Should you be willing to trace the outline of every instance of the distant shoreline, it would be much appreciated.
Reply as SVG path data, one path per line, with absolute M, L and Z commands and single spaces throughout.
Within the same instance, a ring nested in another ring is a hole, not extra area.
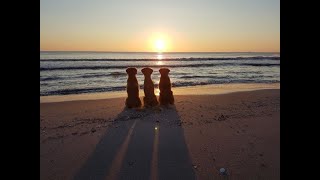
M 259 90 L 270 89 L 280 89 L 280 83 L 272 83 L 268 84 L 262 83 L 255 83 L 249 84 L 222 84 L 200 85 L 196 86 L 178 87 L 172 88 L 174 95 L 204 95 L 225 94 L 239 92 Z M 110 92 L 106 92 L 88 93 L 80 94 L 60 95 L 40 96 L 40 103 L 63 102 L 69 101 L 92 100 L 104 99 L 123 98 L 127 97 L 126 91 L 114 91 Z M 139 93 L 140 98 L 144 96 L 142 88 Z M 158 89 L 154 89 L 157 96 L 159 94 Z

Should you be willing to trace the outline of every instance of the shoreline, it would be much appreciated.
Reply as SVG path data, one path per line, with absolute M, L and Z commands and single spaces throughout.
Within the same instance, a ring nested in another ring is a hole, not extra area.
M 172 90 L 174 95 L 204 95 L 225 94 L 239 92 L 258 90 L 269 89 L 280 89 L 280 83 L 244 83 L 240 84 L 218 84 L 202 85 L 182 87 L 173 87 Z M 115 92 L 89 93 L 84 94 L 64 95 L 44 96 L 40 96 L 40 103 L 45 103 L 64 102 L 73 101 L 92 100 L 107 99 L 122 98 L 127 96 L 126 91 L 117 91 Z M 139 89 L 139 96 L 143 98 L 143 89 Z M 158 97 L 159 90 L 155 88 L 155 93 Z

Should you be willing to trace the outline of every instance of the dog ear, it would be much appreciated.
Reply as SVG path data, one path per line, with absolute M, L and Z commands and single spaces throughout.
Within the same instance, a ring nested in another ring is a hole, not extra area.
M 137 70 L 138 69 L 134 68 L 133 69 L 134 74 L 137 74 Z
M 164 69 L 162 68 L 159 69 L 160 74 L 162 74 Z
M 150 68 L 146 68 L 146 72 L 149 72 L 147 73 L 152 74 L 153 73 L 153 69 Z
M 140 71 L 144 74 L 152 74 L 153 70 L 153 69 L 146 67 L 148 68 L 144 68 Z
M 145 74 L 146 70 L 146 68 L 144 68 L 140 71 L 144 74 Z
M 137 69 L 135 68 L 127 68 L 126 70 L 127 74 L 137 74 Z
M 167 74 L 171 71 L 167 68 L 162 68 L 159 70 L 160 74 Z

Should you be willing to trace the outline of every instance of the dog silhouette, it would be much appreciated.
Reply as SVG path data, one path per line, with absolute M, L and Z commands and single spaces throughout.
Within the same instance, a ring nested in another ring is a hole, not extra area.
M 137 69 L 135 68 L 127 68 L 126 71 L 128 75 L 127 84 L 127 93 L 128 97 L 126 99 L 126 103 L 125 101 L 126 107 L 131 108 L 140 107 L 141 105 L 141 101 L 139 97 L 139 85 L 136 77 L 137 71 Z
M 159 71 L 161 75 L 159 85 L 160 92 L 159 101 L 161 105 L 175 104 L 174 103 L 174 99 L 173 94 L 171 90 L 171 83 L 170 79 L 168 75 L 170 71 L 169 69 L 165 68 L 161 68 Z
M 144 74 L 145 79 L 144 80 L 144 91 L 145 97 L 143 98 L 144 104 L 144 106 L 148 107 L 149 106 L 155 106 L 159 104 L 156 97 L 154 93 L 154 84 L 151 78 L 151 73 L 152 75 L 153 71 L 152 69 L 147 67 L 148 68 L 144 68 L 140 71 Z

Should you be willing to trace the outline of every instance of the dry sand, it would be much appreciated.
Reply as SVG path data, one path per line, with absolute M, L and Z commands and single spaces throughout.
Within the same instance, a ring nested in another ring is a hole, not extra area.
M 132 110 L 124 109 L 124 97 L 109 99 L 75 101 L 48 103 L 40 103 L 40 178 L 44 180 L 57 179 L 61 180 L 66 179 L 158 179 L 162 180 L 183 179 L 280 179 L 280 94 L 279 89 L 260 90 L 210 95 L 175 95 L 175 106 Z M 222 167 L 227 169 L 227 176 L 220 176 L 218 170 Z

